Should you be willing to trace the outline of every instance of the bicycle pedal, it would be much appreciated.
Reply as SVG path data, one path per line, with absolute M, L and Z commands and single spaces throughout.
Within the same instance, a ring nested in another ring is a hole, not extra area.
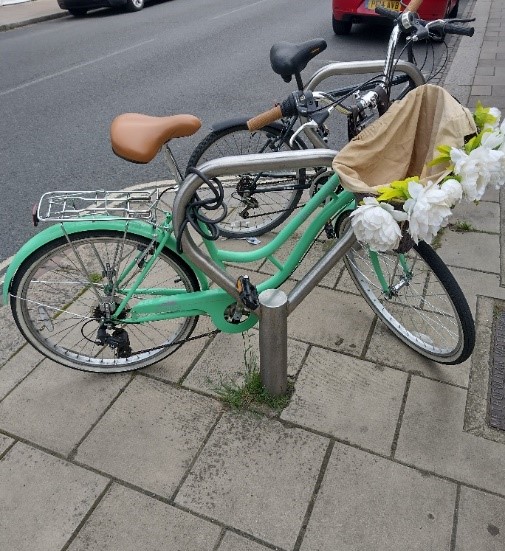
M 251 282 L 247 275 L 243 275 L 238 278 L 236 283 L 236 287 L 239 293 L 240 299 L 245 306 L 251 310 L 256 310 L 259 306 L 259 300 L 258 293 L 256 288 Z

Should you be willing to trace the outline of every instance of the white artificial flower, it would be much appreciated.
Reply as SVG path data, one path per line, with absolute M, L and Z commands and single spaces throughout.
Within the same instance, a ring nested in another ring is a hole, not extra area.
M 441 190 L 445 193 L 446 201 L 446 206 L 452 207 L 461 201 L 463 194 L 463 188 L 461 184 L 458 180 L 452 178 L 445 181 L 441 184 Z
M 490 149 L 496 149 L 500 147 L 504 143 L 505 137 L 500 131 L 496 130 L 489 132 L 485 132 L 482 137 L 481 146 Z
M 464 197 L 469 201 L 476 201 L 480 200 L 484 193 L 488 184 L 497 181 L 496 175 L 501 171 L 501 161 L 500 159 L 502 152 L 491 150 L 486 147 L 477 147 L 468 156 L 463 149 L 452 148 L 450 154 L 451 159 L 454 164 L 454 173 L 460 177 Z
M 411 181 L 408 185 L 408 191 L 411 198 L 406 201 L 403 208 L 408 213 L 409 227 L 409 232 L 414 241 L 417 243 L 421 240 L 430 243 L 441 228 L 447 225 L 448 220 L 452 213 L 447 203 L 447 194 L 436 184 L 430 181 L 424 186 L 417 182 Z
M 398 222 L 403 221 L 407 219 L 407 215 L 403 212 L 395 210 L 392 205 L 382 202 L 378 202 L 376 198 L 372 197 L 364 197 L 364 204 L 359 206 L 351 215 L 352 226 L 357 239 L 368 244 L 371 249 L 378 251 L 385 251 L 397 248 L 402 234 Z
M 477 163 L 479 175 L 477 182 L 477 201 L 481 198 L 485 191 L 487 185 L 492 185 L 498 189 L 503 183 L 503 171 L 502 164 L 505 153 L 501 151 L 498 151 L 481 146 L 475 149 L 470 153 L 469 157 Z
M 484 124 L 483 130 L 489 129 L 493 130 L 497 129 L 500 124 L 501 116 L 501 112 L 498 108 L 492 107 L 490 107 L 488 113 L 494 117 L 495 117 L 495 122 L 493 123 L 488 123 Z

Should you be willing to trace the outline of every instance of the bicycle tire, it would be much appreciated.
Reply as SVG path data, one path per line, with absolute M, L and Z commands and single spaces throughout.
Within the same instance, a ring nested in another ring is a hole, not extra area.
M 284 185 L 296 185 L 305 187 L 306 171 L 302 169 L 296 173 L 279 174 L 269 173 L 245 174 L 229 177 L 222 182 L 225 192 L 224 202 L 228 211 L 226 218 L 217 224 L 221 236 L 229 238 L 241 238 L 258 236 L 274 229 L 287 219 L 297 206 L 303 193 L 303 189 L 279 190 L 261 192 L 261 187 L 280 188 Z M 227 127 L 211 132 L 197 145 L 188 162 L 187 172 L 190 167 L 195 167 L 207 161 L 226 156 L 307 148 L 299 138 L 295 140 L 293 148 L 289 146 L 289 135 L 283 139 L 281 130 L 273 126 L 267 126 L 255 132 L 250 132 L 245 123 Z M 250 198 L 246 195 L 240 195 L 248 186 L 255 185 L 255 189 Z M 198 194 L 205 198 L 205 190 L 199 188 Z M 281 184 L 274 184 L 279 180 L 283 180 Z M 272 141 L 278 144 L 273 146 Z
M 402 256 L 409 268 L 409 274 L 400 265 L 400 254 L 395 252 L 383 253 L 371 253 L 375 255 L 388 284 L 388 293 L 384 291 L 379 281 L 368 249 L 357 243 L 347 254 L 344 259 L 348 271 L 356 286 L 371 308 L 390 330 L 407 345 L 422 355 L 438 363 L 450 365 L 462 363 L 471 355 L 475 344 L 475 325 L 469 306 L 463 293 L 457 282 L 445 264 L 429 244 L 420 242 Z
M 139 274 L 142 261 L 137 257 L 153 245 L 150 241 L 137 235 L 116 231 L 92 230 L 63 237 L 48 243 L 33 253 L 20 267 L 13 281 L 11 292 L 11 306 L 15 322 L 27 341 L 45 356 L 65 366 L 85 371 L 107 373 L 128 371 L 143 368 L 165 358 L 177 350 L 182 344 L 170 346 L 171 341 L 175 343 L 190 336 L 198 320 L 198 316 L 134 324 L 127 323 L 128 310 L 115 326 L 107 331 L 118 330 L 122 344 L 114 349 L 107 345 L 98 345 L 96 339 L 103 310 L 98 306 L 108 290 L 119 296 L 128 283 Z M 169 287 L 192 293 L 201 289 L 194 273 L 183 260 L 166 248 L 155 261 L 142 285 L 149 288 Z M 116 280 L 129 261 L 138 264 L 123 282 Z M 128 304 L 129 308 L 144 296 L 133 295 Z M 127 353 L 127 344 L 132 349 L 129 357 L 119 357 Z M 126 329 L 128 344 L 121 330 Z M 148 352 L 144 350 L 161 346 Z M 106 271 L 112 276 L 107 279 Z

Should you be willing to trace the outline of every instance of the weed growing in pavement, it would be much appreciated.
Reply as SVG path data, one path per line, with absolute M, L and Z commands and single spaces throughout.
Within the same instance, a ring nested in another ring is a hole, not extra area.
M 293 390 L 293 385 L 288 383 L 288 392 L 282 396 L 274 396 L 268 393 L 262 384 L 257 355 L 249 341 L 245 334 L 242 334 L 244 342 L 244 350 L 243 359 L 245 367 L 245 373 L 241 383 L 233 381 L 229 382 L 222 381 L 219 387 L 213 389 L 221 399 L 230 406 L 237 409 L 254 409 L 258 406 L 266 406 L 278 412 L 285 408 L 288 404 Z

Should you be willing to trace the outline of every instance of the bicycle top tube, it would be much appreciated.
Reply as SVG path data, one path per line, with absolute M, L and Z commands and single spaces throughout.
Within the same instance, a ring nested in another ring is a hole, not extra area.
M 201 165 L 198 169 L 209 178 L 230 175 L 240 172 L 248 172 L 269 171 L 283 169 L 297 169 L 330 166 L 337 152 L 329 149 L 313 149 L 309 150 L 277 152 L 226 157 L 215 159 Z M 185 255 L 213 281 L 234 298 L 239 299 L 235 279 L 223 270 L 206 254 L 196 245 L 190 234 L 186 229 L 181 237 L 181 242 Z M 195 174 L 190 174 L 182 183 L 175 197 L 173 208 L 173 224 L 174 232 L 177 238 L 186 213 L 186 207 L 202 183 L 201 179 Z

